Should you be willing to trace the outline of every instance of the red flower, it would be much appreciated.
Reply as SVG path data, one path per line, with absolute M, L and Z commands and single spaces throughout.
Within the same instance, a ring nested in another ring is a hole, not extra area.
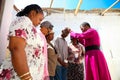
M 35 35 L 37 32 L 35 28 L 33 26 L 32 30 Z
M 11 76 L 11 70 L 7 69 L 3 69 L 2 73 L 0 74 L 0 78 L 10 80 Z
M 26 34 L 25 30 L 17 29 L 19 30 L 15 30 L 15 35 L 21 37 L 25 37 L 26 39 Z
M 39 53 L 39 49 L 35 49 L 35 56 L 38 57 Z

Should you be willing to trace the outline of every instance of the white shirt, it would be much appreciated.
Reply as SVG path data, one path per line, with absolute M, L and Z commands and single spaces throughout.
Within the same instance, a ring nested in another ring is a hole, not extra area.
M 68 47 L 67 43 L 65 39 L 61 37 L 57 37 L 57 39 L 55 41 L 54 45 L 59 57 L 60 57 L 63 62 L 66 58 L 67 60 L 68 54 Z M 60 65 L 59 63 L 58 65 Z

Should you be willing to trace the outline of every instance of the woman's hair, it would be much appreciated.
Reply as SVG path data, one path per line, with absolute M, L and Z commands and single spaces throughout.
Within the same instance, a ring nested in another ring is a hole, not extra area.
M 37 12 L 35 13 L 42 13 L 43 15 L 43 10 L 42 9 L 39 5 L 35 4 L 31 4 L 31 5 L 26 6 L 24 9 L 19 12 L 18 12 L 16 16 L 26 16 L 33 10 Z
M 40 26 L 41 28 L 44 27 L 48 28 L 52 30 L 54 26 L 50 23 L 52 22 L 47 21 L 43 21 L 45 22 L 42 22 Z
M 79 40 L 76 38 L 70 36 L 71 44 L 75 38 L 77 42 L 77 44 L 79 44 Z
M 84 27 L 86 26 L 91 27 L 89 23 L 88 22 L 84 22 L 80 25 Z

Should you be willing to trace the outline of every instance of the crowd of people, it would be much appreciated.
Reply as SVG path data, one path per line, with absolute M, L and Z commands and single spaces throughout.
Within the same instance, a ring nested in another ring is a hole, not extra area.
M 71 28 L 66 27 L 61 31 L 61 35 L 55 39 L 54 44 L 52 41 L 54 38 L 54 34 L 55 32 L 53 30 L 54 26 L 49 21 L 45 21 L 41 22 L 44 18 L 43 10 L 42 10 L 40 6 L 35 4 L 32 4 L 27 6 L 24 9 L 17 13 L 17 18 L 11 23 L 9 31 L 9 37 L 8 35 L 9 41 L 9 45 L 8 47 L 10 51 L 10 55 L 7 60 L 6 58 L 3 62 L 1 66 L 0 64 L 0 80 L 111 80 L 111 78 L 107 64 L 107 63 L 101 50 L 100 49 L 100 38 L 98 33 L 95 29 L 91 28 L 90 24 L 87 22 L 83 22 L 80 26 L 82 33 L 78 33 L 74 32 Z M 65 38 L 69 35 L 70 35 L 71 42 L 68 44 Z M 40 23 L 40 32 L 38 33 L 36 29 L 36 28 Z

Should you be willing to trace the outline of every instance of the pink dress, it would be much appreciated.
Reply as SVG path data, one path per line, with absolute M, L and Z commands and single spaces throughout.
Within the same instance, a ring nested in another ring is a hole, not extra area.
M 85 76 L 85 80 L 111 80 L 111 78 L 107 64 L 107 63 L 103 54 L 101 50 L 99 49 L 93 49 L 93 47 L 92 48 L 92 49 L 86 51 L 85 56 L 85 70 L 86 74 Z M 89 29 L 85 32 L 81 33 L 75 33 L 71 31 L 70 35 L 74 37 L 80 39 L 78 40 L 83 41 L 84 39 L 84 43 L 83 43 L 86 49 L 88 46 L 93 46 L 93 45 L 100 46 L 100 39 L 98 34 L 96 30 L 91 28 Z
M 49 80 L 48 65 L 48 57 L 47 53 L 48 55 L 47 50 L 47 42 L 44 34 L 40 31 L 40 36 L 42 39 L 44 43 L 43 52 L 44 50 L 43 54 L 44 53 L 45 60 L 44 71 L 44 80 Z

